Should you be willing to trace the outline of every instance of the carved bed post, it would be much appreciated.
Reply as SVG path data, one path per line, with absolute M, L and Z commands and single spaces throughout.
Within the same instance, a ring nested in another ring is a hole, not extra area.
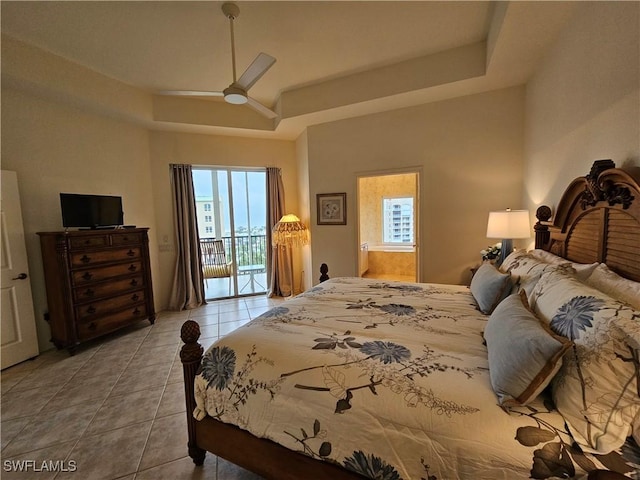
M 329 280 L 328 269 L 328 267 L 326 263 L 322 263 L 320 269 L 321 275 L 319 279 L 320 282 L 325 282 L 323 281 Z
M 194 389 L 194 383 L 195 377 L 200 367 L 204 349 L 198 342 L 201 333 L 198 322 L 187 320 L 181 328 L 181 339 L 185 344 L 181 349 L 180 356 L 183 367 L 187 421 L 188 433 L 188 453 L 196 465 L 202 465 L 205 458 L 206 450 L 199 448 L 196 442 L 196 419 L 192 416 L 196 405 Z
M 548 243 L 550 239 L 550 235 L 548 223 L 551 217 L 551 210 L 548 206 L 542 205 L 536 211 L 536 217 L 538 220 L 534 226 L 535 236 L 535 248 L 540 249 L 544 248 Z

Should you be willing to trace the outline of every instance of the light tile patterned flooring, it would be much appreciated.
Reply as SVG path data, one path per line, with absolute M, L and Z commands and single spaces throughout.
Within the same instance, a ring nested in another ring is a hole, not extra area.
M 1 479 L 87 479 L 159 480 L 167 479 L 260 480 L 258 476 L 208 453 L 203 467 L 196 467 L 188 456 L 182 366 L 179 357 L 181 324 L 188 319 L 198 321 L 202 332 L 200 343 L 206 348 L 215 340 L 244 324 L 283 300 L 259 296 L 213 302 L 194 310 L 182 312 L 160 312 L 153 327 L 146 321 L 79 347 L 74 357 L 64 351 L 50 350 L 31 360 L 1 372 Z M 57 471 L 48 471 L 47 467 L 57 461 Z M 18 465 L 30 470 L 21 472 L 13 471 Z M 14 461 L 27 460 L 34 463 L 22 463 Z

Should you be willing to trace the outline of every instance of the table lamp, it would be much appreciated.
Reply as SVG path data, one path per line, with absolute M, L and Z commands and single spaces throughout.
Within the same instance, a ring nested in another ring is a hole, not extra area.
M 486 238 L 501 239 L 501 247 L 500 256 L 497 261 L 497 265 L 500 265 L 513 249 L 512 239 L 531 238 L 531 230 L 529 212 L 526 210 L 515 210 L 507 209 L 502 211 L 494 211 L 489 213 Z

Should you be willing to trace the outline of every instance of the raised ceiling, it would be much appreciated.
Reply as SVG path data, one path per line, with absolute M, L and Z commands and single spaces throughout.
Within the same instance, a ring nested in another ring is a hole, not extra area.
M 238 73 L 242 72 L 261 50 L 277 58 L 276 64 L 250 89 L 250 95 L 280 113 L 275 121 L 262 118 L 246 106 L 232 106 L 218 100 L 163 97 L 156 94 L 163 90 L 221 90 L 232 82 L 229 23 L 221 10 L 222 2 L 159 1 L 121 2 L 68 1 L 19 2 L 1 1 L 1 27 L 3 35 L 54 54 L 137 89 L 150 97 L 153 112 L 147 121 L 151 128 L 170 128 L 203 132 L 294 138 L 308 125 L 525 83 L 575 7 L 573 2 L 377 2 L 356 1 L 318 2 L 236 2 L 241 12 L 235 23 L 235 33 Z

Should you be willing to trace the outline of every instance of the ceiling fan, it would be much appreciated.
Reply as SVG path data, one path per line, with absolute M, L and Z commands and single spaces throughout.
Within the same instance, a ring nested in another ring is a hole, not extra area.
M 276 61 L 274 57 L 262 52 L 258 55 L 239 78 L 236 78 L 236 66 L 234 32 L 234 21 L 239 15 L 240 11 L 238 6 L 234 3 L 229 3 L 222 4 L 222 10 L 225 15 L 230 21 L 231 44 L 232 58 L 233 82 L 227 88 L 222 91 L 164 91 L 158 92 L 162 95 L 185 96 L 201 96 L 218 97 L 222 96 L 227 103 L 234 104 L 246 104 L 255 110 L 268 118 L 276 118 L 277 114 L 248 95 L 248 91 L 267 71 Z

